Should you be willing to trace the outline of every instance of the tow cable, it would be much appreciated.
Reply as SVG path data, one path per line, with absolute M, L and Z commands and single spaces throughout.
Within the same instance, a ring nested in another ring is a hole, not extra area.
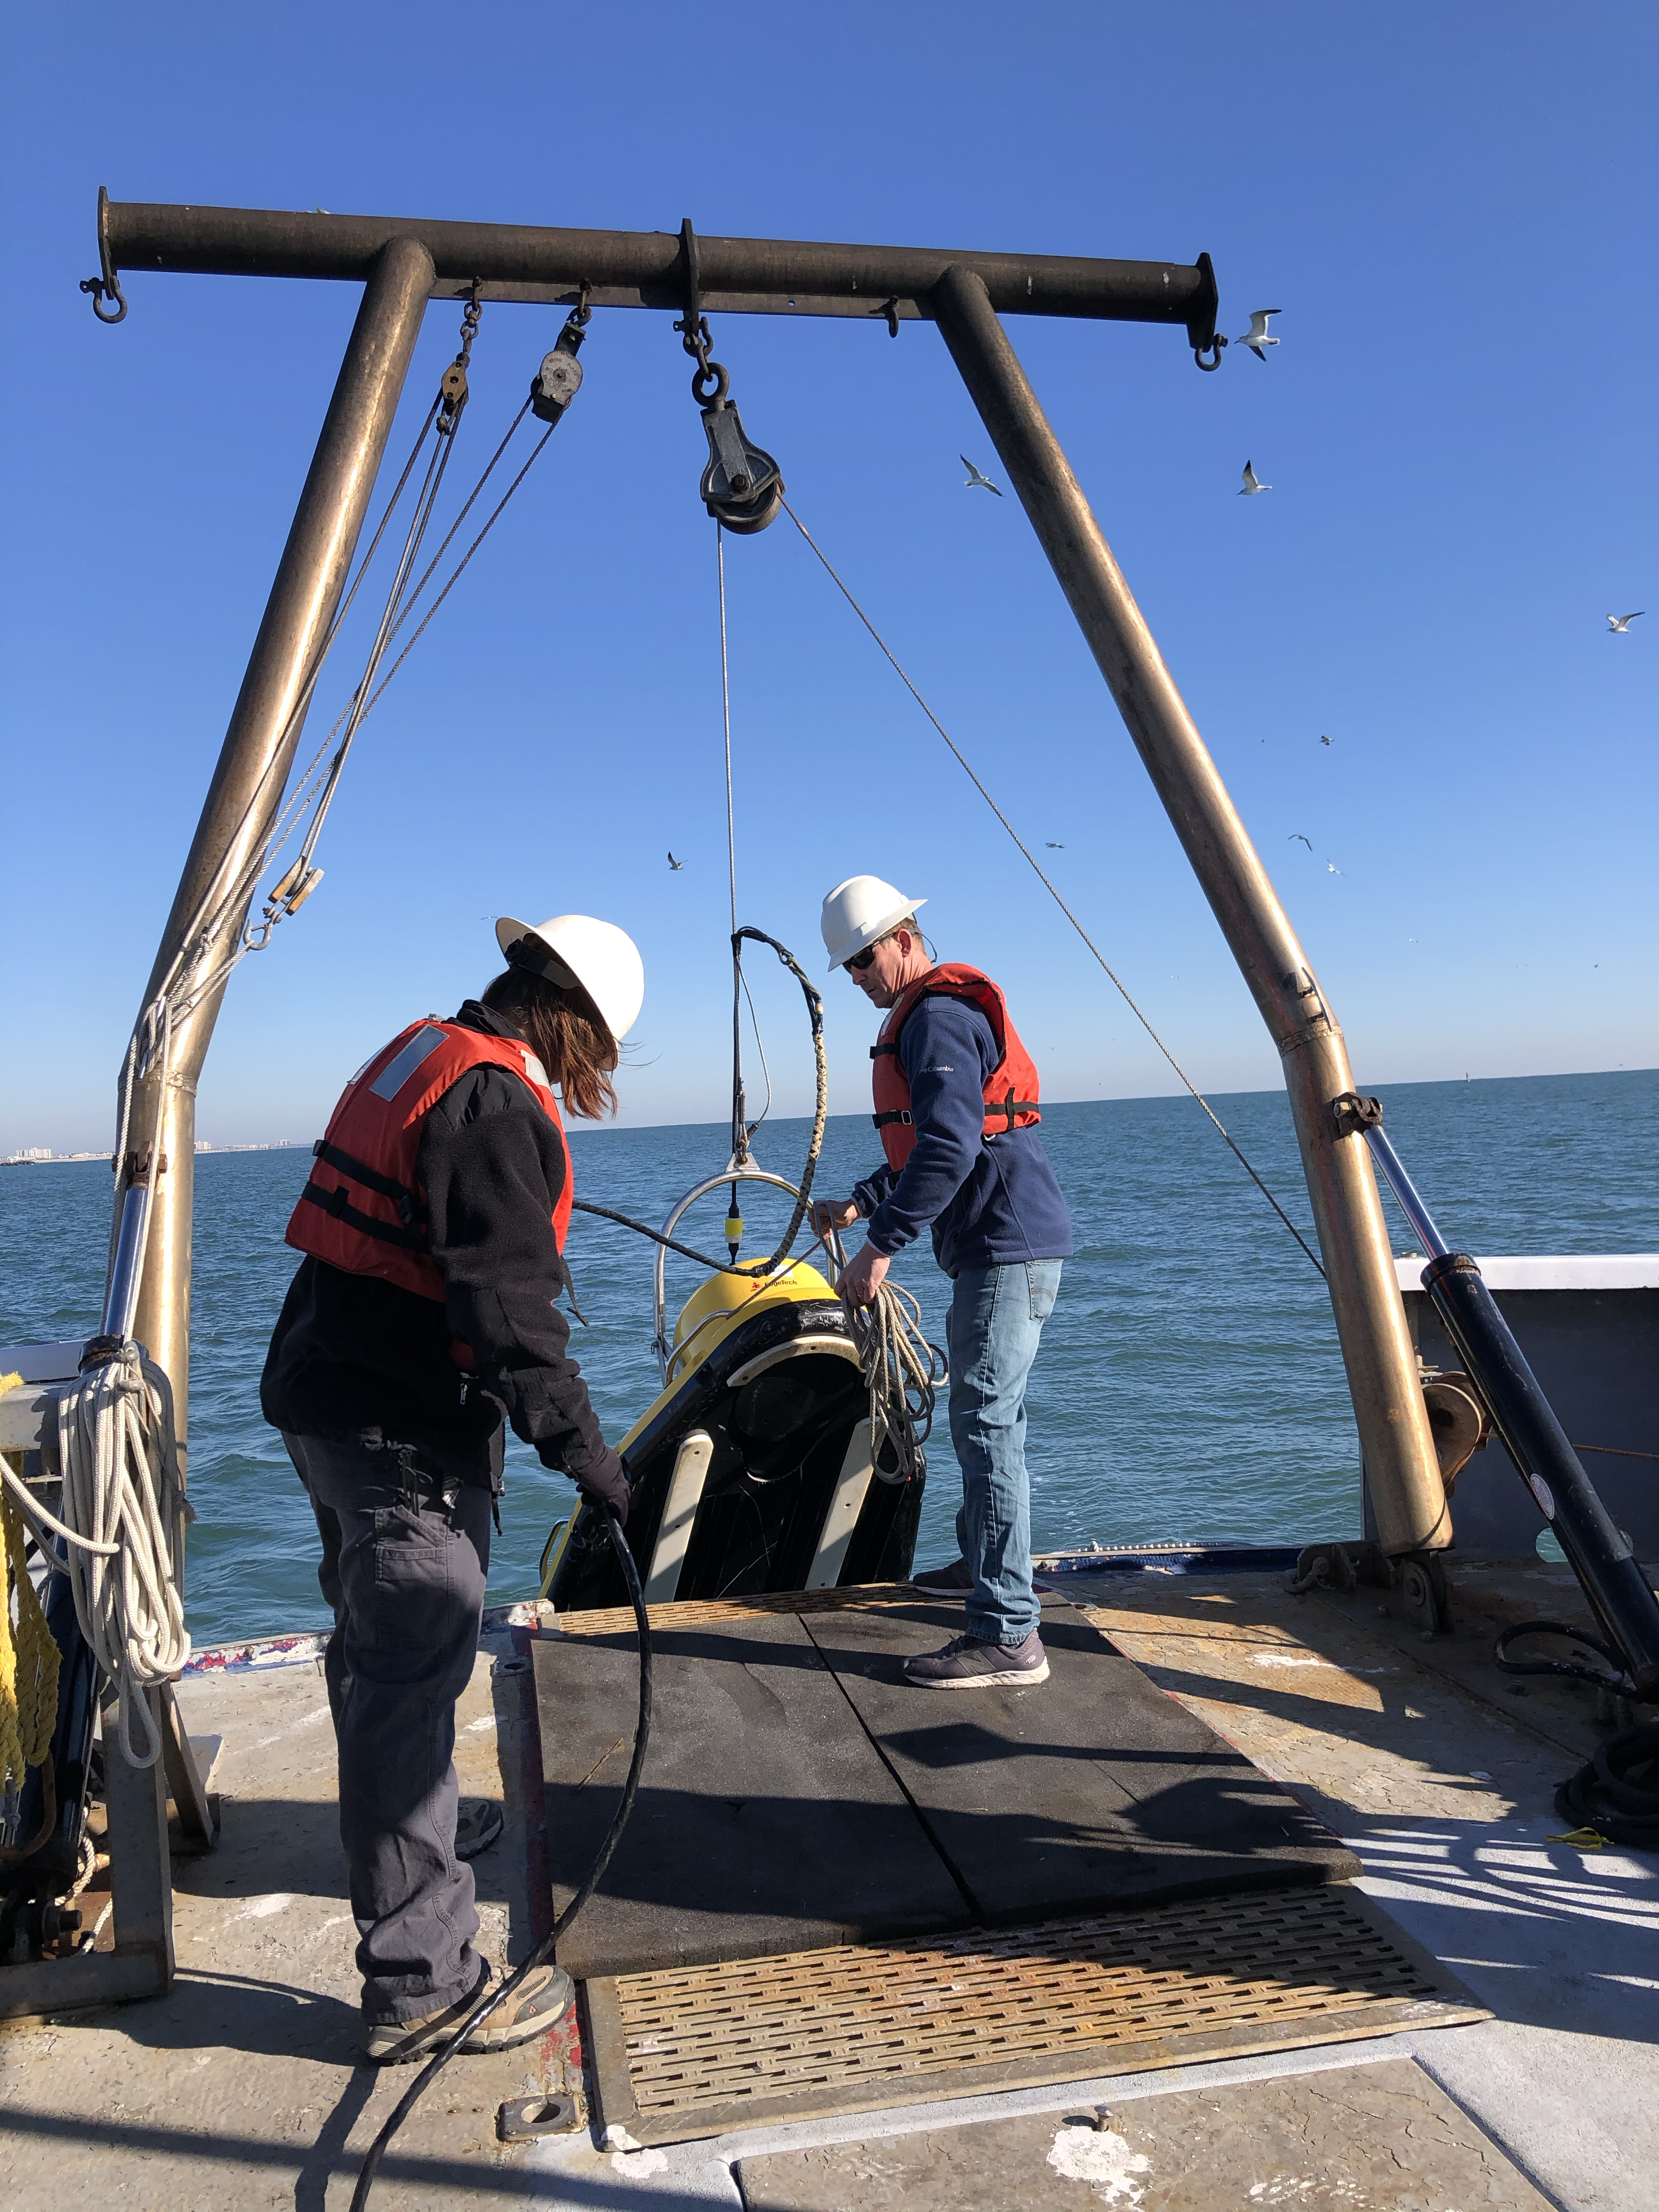
M 636 1623 L 639 1665 L 639 1701 L 632 1760 L 615 1815 L 582 1885 L 548 1933 L 514 1972 L 482 1999 L 437 2054 L 423 2068 L 374 2139 L 364 2160 L 350 2203 L 350 2212 L 364 2212 L 385 2152 L 398 2130 L 439 2075 L 500 2004 L 514 1994 L 532 1972 L 556 1954 L 556 1948 L 596 1890 L 619 1843 L 636 1798 L 650 1733 L 653 1698 L 653 1667 L 650 1626 L 637 1566 L 614 1506 L 605 1505 L 606 1529 L 627 1586 Z

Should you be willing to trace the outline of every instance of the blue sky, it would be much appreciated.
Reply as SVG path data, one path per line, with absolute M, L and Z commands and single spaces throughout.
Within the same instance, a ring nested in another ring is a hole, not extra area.
M 1012 319 L 1010 331 L 1344 1023 L 1362 1083 L 1652 1065 L 1655 1041 L 1653 212 L 1656 21 L 1637 6 L 843 6 L 836 9 L 299 5 L 32 11 L 11 27 L 3 112 L 8 417 L 0 703 L 6 749 L 3 1146 L 108 1142 L 114 1074 L 356 304 L 347 286 L 133 276 L 126 323 L 100 330 L 75 286 L 94 266 L 94 197 L 219 203 L 730 233 L 1216 261 L 1227 331 L 1272 303 L 1283 343 L 1265 366 L 1237 349 L 1202 377 L 1174 331 Z M 710 1119 L 724 1111 L 729 1008 L 713 530 L 695 496 L 705 447 L 667 317 L 615 312 L 595 319 L 581 397 L 505 521 L 366 729 L 323 842 L 324 887 L 233 983 L 201 1088 L 199 1131 L 216 1142 L 311 1136 L 363 1053 L 416 1014 L 449 1007 L 491 971 L 490 915 L 596 911 L 634 931 L 649 979 L 624 1101 L 634 1121 Z M 957 452 L 994 460 L 932 327 L 722 319 L 714 337 L 751 434 L 781 458 L 793 500 L 1030 842 L 1055 841 L 1059 882 L 1200 1083 L 1222 1091 L 1277 1085 L 1276 1059 L 1017 503 L 963 490 Z M 741 913 L 810 958 L 823 890 L 860 868 L 925 896 L 939 946 L 1000 976 L 1053 1097 L 1147 1095 L 1174 1082 L 785 522 L 728 550 Z M 459 475 L 480 465 L 559 325 L 555 311 L 486 309 Z M 756 975 L 782 1109 L 806 1103 L 811 1068 L 792 985 Z M 828 988 L 835 1107 L 862 1103 L 869 1013 L 842 981 Z M 454 347 L 457 310 L 430 308 L 395 454 Z M 349 635 L 319 693 L 330 720 L 353 680 Z M 1606 635 L 1606 611 L 1653 607 L 1625 639 Z M 1235 496 L 1247 455 L 1273 492 Z

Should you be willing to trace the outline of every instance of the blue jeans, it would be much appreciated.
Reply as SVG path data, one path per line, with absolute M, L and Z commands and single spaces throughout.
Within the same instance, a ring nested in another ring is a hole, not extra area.
M 347 1861 L 365 2017 L 372 2023 L 406 2021 L 453 2002 L 471 1990 L 480 1973 L 472 1869 L 454 1856 L 459 1788 L 453 1759 L 455 1704 L 475 1667 L 489 1553 L 491 1498 L 487 1485 L 456 1480 L 450 1505 L 434 1492 L 447 1468 L 435 1456 L 392 1443 L 380 1449 L 283 1433 L 283 1440 L 310 1498 L 324 1546 L 318 1580 L 337 1623 L 325 1655 L 325 1674 L 337 1739 L 340 1830 Z
M 1049 1260 L 968 1269 L 957 1276 L 947 1320 L 950 1429 L 963 1475 L 964 1501 L 956 1523 L 961 1555 L 975 1577 L 967 1607 L 967 1633 L 976 1639 L 1016 1644 L 1038 1626 L 1041 1609 L 1032 1587 L 1029 1485 L 1024 1459 L 1025 1390 L 1043 1325 L 1055 1302 L 1063 1262 Z

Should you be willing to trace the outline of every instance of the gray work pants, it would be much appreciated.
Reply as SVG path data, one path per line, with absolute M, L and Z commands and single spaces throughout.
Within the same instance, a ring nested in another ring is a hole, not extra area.
M 472 1872 L 454 1854 L 459 1786 L 453 1761 L 455 1704 L 475 1665 L 489 1552 L 490 1496 L 485 1485 L 461 1483 L 448 1507 L 439 1492 L 446 1469 L 431 1452 L 390 1443 L 380 1448 L 284 1434 L 283 1440 L 310 1498 L 324 1545 L 318 1580 L 337 1621 L 325 1656 L 325 1673 L 337 1741 L 340 1832 L 347 1859 L 365 2017 L 373 2023 L 411 2020 L 468 1994 L 480 1977 Z

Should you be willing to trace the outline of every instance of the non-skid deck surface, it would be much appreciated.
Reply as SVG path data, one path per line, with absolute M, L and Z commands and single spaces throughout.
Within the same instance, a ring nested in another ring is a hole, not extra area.
M 1329 1887 L 938 1938 L 599 1980 L 587 1984 L 589 2044 L 605 2125 L 621 2124 L 641 2143 L 678 2142 L 747 2127 L 1342 2041 L 1487 2017 L 1460 1985 L 1357 1892 Z
M 804 1625 L 913 1802 L 927 1832 L 987 1922 L 1354 1877 L 1359 1863 L 1297 1801 L 1111 1650 L 1079 1610 L 1052 1596 L 1044 1602 L 1042 1633 L 1050 1667 L 1049 1682 L 1031 1692 L 920 1692 L 903 1680 L 902 1660 L 960 1631 L 961 1608 L 927 1605 L 823 1613 Z
M 653 1627 L 654 1710 L 647 1760 L 634 1813 L 601 1887 L 559 1948 L 559 1960 L 578 1978 L 650 1966 L 755 1956 L 793 1948 L 959 1925 L 968 1915 L 963 1899 L 798 1619 L 782 1613 L 681 1629 L 665 1626 L 662 1607 Z M 555 1909 L 562 1912 L 590 1865 L 614 1812 L 630 1758 L 638 1688 L 634 1637 L 537 1638 L 533 1645 Z
M 902 1660 L 960 1630 L 961 1607 L 917 1601 L 674 1624 L 675 1607 L 654 1608 L 655 1711 L 642 1788 L 616 1858 L 558 1955 L 582 1979 L 1247 1890 L 1279 1889 L 1352 1877 L 1358 1865 L 1338 1838 L 1109 1646 L 1076 1608 L 1049 1599 L 1042 1626 L 1052 1677 L 1038 1688 L 934 1693 L 904 1683 Z M 554 1905 L 562 1911 L 605 1832 L 628 1766 L 637 1690 L 633 1635 L 581 1633 L 534 1640 Z

